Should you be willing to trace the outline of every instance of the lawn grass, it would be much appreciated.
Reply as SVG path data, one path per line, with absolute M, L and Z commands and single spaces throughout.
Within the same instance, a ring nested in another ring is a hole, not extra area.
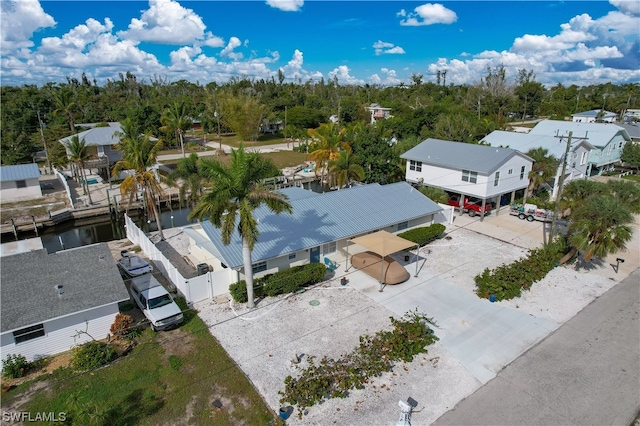
M 624 179 L 636 182 L 640 182 L 640 175 L 631 174 L 629 175 L 622 176 L 622 179 Z
M 49 385 L 31 395 L 28 402 L 21 406 L 18 410 L 33 412 L 65 412 L 67 419 L 66 424 L 82 425 L 87 424 L 129 425 L 184 424 L 248 425 L 259 424 L 283 424 L 277 415 L 271 411 L 249 381 L 213 337 L 201 319 L 192 311 L 186 310 L 184 324 L 175 330 L 159 333 L 146 329 L 138 339 L 139 343 L 128 355 L 111 365 L 88 373 L 73 376 L 66 368 L 56 373 L 55 377 L 70 376 L 63 380 L 47 378 Z M 2 396 L 4 402 L 24 390 L 22 386 Z M 222 408 L 216 408 L 211 405 L 216 400 L 221 403 Z M 181 308 L 186 309 L 185 303 L 181 301 Z

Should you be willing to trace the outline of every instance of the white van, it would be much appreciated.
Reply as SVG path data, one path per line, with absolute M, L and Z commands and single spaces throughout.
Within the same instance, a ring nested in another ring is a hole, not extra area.
M 154 331 L 165 330 L 173 327 L 177 327 L 183 320 L 183 314 L 181 310 L 169 293 L 156 279 L 151 273 L 131 279 L 130 292 L 135 302 L 149 321 Z

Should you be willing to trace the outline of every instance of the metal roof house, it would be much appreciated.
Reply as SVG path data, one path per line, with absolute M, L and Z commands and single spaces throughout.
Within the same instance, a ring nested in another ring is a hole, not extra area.
M 387 108 L 383 107 L 376 103 L 372 103 L 369 107 L 366 107 L 366 109 L 370 114 L 371 119 L 370 124 L 374 124 L 378 121 L 383 120 L 393 117 L 390 113 L 391 108 Z
M 45 249 L 10 255 L 0 258 L 1 268 L 0 292 L 2 309 L 0 339 L 3 358 L 8 354 L 20 354 L 31 360 L 69 350 L 74 346 L 90 340 L 106 338 L 119 310 L 118 303 L 130 299 L 112 255 L 106 242 L 50 254 Z
M 96 147 L 98 158 L 107 157 L 110 164 L 119 161 L 121 158 L 121 154 L 116 150 L 114 146 L 119 143 L 120 139 L 119 134 L 123 131 L 119 122 L 112 122 L 106 127 L 94 127 L 74 135 L 69 136 L 60 140 L 60 142 L 64 145 L 71 141 L 72 136 L 77 136 L 81 140 L 85 140 L 85 146 Z
M 33 163 L 28 164 L 0 166 L 0 198 L 4 201 L 11 201 L 15 200 L 37 198 L 42 197 L 42 193 L 39 181 L 41 174 L 37 164 Z
M 590 152 L 587 160 L 588 164 L 586 175 L 589 176 L 599 175 L 606 171 L 612 170 L 616 164 L 620 164 L 622 151 L 624 145 L 631 140 L 627 127 L 611 123 L 581 122 L 571 122 L 548 120 L 543 120 L 536 125 L 530 132 L 532 134 L 546 136 L 552 136 L 566 134 L 572 132 L 573 137 L 585 137 L 589 143 L 594 147 Z M 563 151 L 555 158 L 561 158 Z
M 340 258 L 349 239 L 378 230 L 384 230 L 394 233 L 409 228 L 434 223 L 434 216 L 443 209 L 406 182 L 384 185 L 372 184 L 319 194 L 297 187 L 285 188 L 279 191 L 288 197 L 293 209 L 293 214 L 274 214 L 264 206 L 257 209 L 254 215 L 258 222 L 259 236 L 252 253 L 253 273 L 271 273 L 312 262 L 321 262 L 323 257 Z M 209 222 L 205 221 L 182 229 L 190 238 L 190 254 L 216 271 L 224 268 L 241 269 L 243 264 L 241 240 L 235 231 L 229 246 L 222 243 L 220 231 Z
M 611 123 L 617 121 L 617 114 L 613 112 L 608 111 L 604 111 L 600 109 L 596 109 L 588 111 L 572 114 L 572 122 L 582 122 L 586 123 L 595 122 L 606 122 Z
M 429 138 L 400 156 L 407 161 L 406 172 L 406 181 L 438 188 L 464 196 L 471 196 L 481 199 L 484 203 L 499 200 L 504 196 L 510 195 L 513 200 L 517 191 L 524 190 L 528 185 L 528 174 L 532 167 L 533 160 L 517 150 L 513 149 L 447 141 Z
M 545 120 L 537 124 L 532 131 L 526 134 L 504 131 L 495 131 L 484 137 L 481 142 L 488 143 L 494 147 L 507 147 L 524 152 L 534 148 L 541 148 L 545 149 L 559 160 L 559 164 L 556 175 L 552 184 L 552 197 L 557 196 L 559 179 L 562 169 L 562 164 L 568 140 L 568 130 L 562 130 L 568 125 L 584 125 L 590 123 L 576 123 Z M 596 148 L 585 138 L 585 131 L 574 132 L 565 171 L 565 184 L 574 179 L 584 178 L 588 175 L 590 151 Z M 543 127 L 538 128 L 542 123 Z

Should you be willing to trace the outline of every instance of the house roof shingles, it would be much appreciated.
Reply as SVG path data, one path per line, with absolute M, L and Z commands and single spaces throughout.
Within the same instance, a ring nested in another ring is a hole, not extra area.
M 41 174 L 37 164 L 33 163 L 28 164 L 14 165 L 0 166 L 0 182 L 5 182 L 30 179 L 39 178 Z
M 18 329 L 75 313 L 129 299 L 129 295 L 112 255 L 106 243 L 92 245 L 48 254 L 44 249 L 31 252 L 2 257 L 0 289 L 2 314 L 0 319 L 2 332 Z M 55 285 L 62 285 L 62 296 L 58 295 Z
M 425 164 L 459 170 L 470 170 L 485 174 L 491 174 L 512 157 L 516 155 L 524 155 L 513 149 L 492 147 L 488 146 L 440 140 L 438 139 L 429 138 L 422 142 L 418 145 L 401 155 L 401 158 L 409 160 L 420 161 Z
M 440 211 L 442 208 L 405 182 L 385 185 L 373 184 L 320 194 L 314 194 L 300 188 L 291 188 L 281 189 L 282 193 L 289 196 L 293 209 L 293 214 L 284 213 L 276 215 L 263 206 L 256 210 L 254 216 L 258 221 L 259 235 L 252 254 L 253 263 L 334 241 L 359 235 Z M 230 245 L 224 245 L 221 240 L 220 231 L 209 222 L 205 221 L 199 224 L 212 242 L 220 255 L 219 259 L 229 267 L 234 268 L 242 266 L 241 240 L 235 231 Z

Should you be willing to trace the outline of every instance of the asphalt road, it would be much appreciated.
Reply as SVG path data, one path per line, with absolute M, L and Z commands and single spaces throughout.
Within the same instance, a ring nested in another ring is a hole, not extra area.
M 636 269 L 632 274 L 586 307 L 574 317 L 545 339 L 502 370 L 496 377 L 437 420 L 436 425 L 630 425 L 640 409 L 640 269 Z

